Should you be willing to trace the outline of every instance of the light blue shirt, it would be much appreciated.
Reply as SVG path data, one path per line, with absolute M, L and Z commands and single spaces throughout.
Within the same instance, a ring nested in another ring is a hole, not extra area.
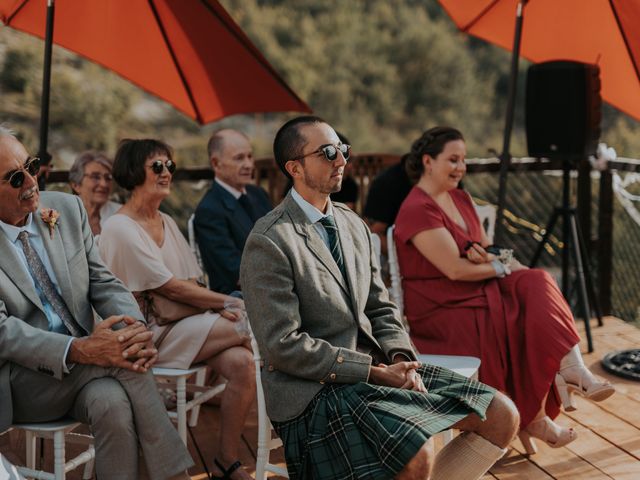
M 328 199 L 326 215 L 314 206 L 308 202 L 292 187 L 291 190 L 291 195 L 293 199 L 303 211 L 320 235 L 328 249 L 331 250 L 329 243 L 329 238 L 324 226 L 318 221 L 321 219 L 329 216 L 333 216 L 333 209 L 331 201 Z M 403 350 L 396 349 L 389 352 L 389 356 L 392 360 L 398 354 L 402 355 L 405 360 L 409 361 L 411 358 L 409 354 Z M 364 353 L 370 353 L 372 348 L 368 344 L 358 350 Z M 361 338 L 361 334 L 359 331 L 358 338 L 358 343 L 360 344 Z
M 330 200 L 327 201 L 327 209 L 326 214 L 322 212 L 314 206 L 308 202 L 292 187 L 291 190 L 291 195 L 294 201 L 298 204 L 321 237 L 324 243 L 330 251 L 331 249 L 329 242 L 329 238 L 325 228 L 320 222 L 323 217 L 333 216 L 333 208 Z
M 42 261 L 49 276 L 58 293 L 61 294 L 56 277 L 39 231 L 33 221 L 33 214 L 29 214 L 28 218 L 24 226 L 19 227 L 5 223 L 0 220 L 0 230 L 6 235 L 15 251 L 16 254 L 32 282 L 33 287 L 40 299 L 47 317 L 49 331 L 69 335 L 69 332 L 60 318 L 44 295 L 40 286 L 33 278 L 29 269 L 26 257 L 22 248 L 22 244 L 18 238 L 19 233 L 25 230 L 28 234 L 30 243 Z M 71 338 L 67 346 L 64 357 L 66 359 L 67 353 L 73 338 Z

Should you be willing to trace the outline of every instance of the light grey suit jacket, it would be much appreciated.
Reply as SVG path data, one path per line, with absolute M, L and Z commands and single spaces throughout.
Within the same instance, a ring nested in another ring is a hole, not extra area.
M 34 213 L 33 220 L 38 227 L 64 300 L 77 323 L 87 332 L 92 332 L 94 325 L 92 306 L 103 319 L 115 314 L 125 314 L 144 321 L 136 301 L 126 287 L 107 270 L 100 258 L 88 223 L 86 211 L 78 197 L 58 192 L 41 192 L 40 208 L 53 208 L 61 214 L 52 239 L 46 224 L 41 220 L 40 209 Z M 63 379 L 63 357 L 69 338 L 65 335 L 48 331 L 48 321 L 41 302 L 25 267 L 15 254 L 14 249 L 5 235 L 0 231 L 0 431 L 6 429 L 12 422 L 12 407 L 10 383 L 10 364 L 14 363 L 59 379 Z
M 241 264 L 241 282 L 249 318 L 264 361 L 262 379 L 268 414 L 273 421 L 284 421 L 298 416 L 326 383 L 355 383 L 367 380 L 372 359 L 370 355 L 356 351 L 358 333 L 388 357 L 390 352 L 400 351 L 415 360 L 415 354 L 401 322 L 398 308 L 389 301 L 388 293 L 380 277 L 378 260 L 372 247 L 369 229 L 360 218 L 343 204 L 334 203 L 334 215 L 338 230 L 348 279 L 344 279 L 337 265 L 319 234 L 289 193 L 279 206 L 256 223 L 246 243 Z

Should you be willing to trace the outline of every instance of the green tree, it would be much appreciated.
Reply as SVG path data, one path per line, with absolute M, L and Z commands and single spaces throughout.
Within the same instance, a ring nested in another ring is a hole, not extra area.
M 39 67 L 36 54 L 34 50 L 30 48 L 11 48 L 6 53 L 0 76 L 0 86 L 7 92 L 25 93 L 27 89 L 33 82 L 36 77 Z
M 89 62 L 82 62 L 81 69 L 74 68 L 64 65 L 57 65 L 52 74 L 51 91 L 51 129 L 55 134 L 52 139 L 63 138 L 65 146 L 78 150 L 90 149 L 109 150 L 116 144 L 128 120 L 131 105 L 136 97 L 141 94 L 134 87 L 110 74 L 105 76 L 99 67 Z

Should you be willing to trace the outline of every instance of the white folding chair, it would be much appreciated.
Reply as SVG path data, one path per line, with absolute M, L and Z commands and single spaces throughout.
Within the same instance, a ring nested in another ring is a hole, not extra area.
M 418 354 L 418 360 L 422 363 L 429 364 L 446 368 L 466 377 L 477 380 L 478 376 L 478 372 L 481 362 L 479 358 L 471 356 L 441 355 Z
M 251 342 L 255 366 L 256 376 L 256 384 L 258 415 L 258 435 L 255 476 L 255 480 L 266 480 L 268 471 L 285 478 L 290 478 L 286 469 L 269 463 L 270 451 L 282 447 L 282 441 L 277 436 L 273 436 L 271 423 L 266 411 L 265 399 L 261 381 L 261 371 L 262 361 L 257 343 L 252 333 L 251 336 Z
M 373 250 L 380 262 L 381 265 L 382 263 L 381 242 L 380 236 L 379 235 L 375 233 L 371 233 L 372 243 Z
M 84 464 L 83 480 L 92 478 L 95 456 L 95 450 L 93 444 L 93 436 L 71 432 L 78 427 L 81 423 L 71 419 L 63 419 L 57 421 L 38 423 L 13 424 L 12 428 L 25 431 L 26 440 L 26 466 L 16 466 L 19 473 L 25 477 L 44 480 L 65 480 L 68 472 Z M 39 438 L 53 439 L 54 473 L 36 470 L 36 441 Z M 83 444 L 88 448 L 72 459 L 66 462 L 65 448 L 66 442 Z
M 420 354 L 417 359 L 422 362 L 443 367 L 454 371 L 469 378 L 477 379 L 477 373 L 480 366 L 480 359 L 472 356 L 434 355 Z M 390 277 L 391 275 L 391 286 L 389 289 L 390 297 L 398 307 L 404 319 L 404 308 L 402 282 L 394 237 L 395 224 L 387 230 L 387 243 Z M 453 435 L 452 430 L 442 432 L 444 445 L 453 439 Z M 407 329 L 409 328 L 408 323 L 404 322 Z
M 474 208 L 482 226 L 484 228 L 489 241 L 492 243 L 494 238 L 496 221 L 497 213 L 497 206 L 490 204 L 479 205 L 474 202 Z
M 439 366 L 453 371 L 468 378 L 477 380 L 478 376 L 478 372 L 481 362 L 479 358 L 470 356 L 444 355 L 440 355 L 418 354 L 418 360 L 422 363 Z M 453 430 L 449 429 L 440 433 L 442 436 L 442 440 L 444 445 L 453 440 L 454 434 Z
M 195 218 L 195 214 L 192 214 L 189 218 L 187 223 L 188 233 L 188 239 L 191 251 L 192 251 L 202 272 L 204 282 L 207 288 L 209 287 L 209 281 L 208 276 L 204 268 L 202 258 L 198 244 L 196 239 L 194 223 Z
M 195 365 L 188 369 L 177 369 L 157 367 L 153 367 L 152 370 L 159 386 L 175 389 L 177 402 L 175 411 L 168 410 L 167 412 L 169 417 L 176 422 L 179 435 L 183 442 L 187 445 L 187 412 L 191 412 L 188 425 L 194 428 L 197 424 L 200 405 L 225 390 L 226 384 L 221 384 L 213 386 L 205 386 L 207 367 L 204 365 Z M 191 400 L 187 401 L 186 395 L 188 391 L 194 394 Z M 194 383 L 187 383 L 187 380 L 195 375 L 195 379 Z
M 387 255 L 388 259 L 391 284 L 388 290 L 392 301 L 395 303 L 400 311 L 400 315 L 404 318 L 404 308 L 402 283 L 394 237 L 395 225 L 391 225 L 387 231 Z

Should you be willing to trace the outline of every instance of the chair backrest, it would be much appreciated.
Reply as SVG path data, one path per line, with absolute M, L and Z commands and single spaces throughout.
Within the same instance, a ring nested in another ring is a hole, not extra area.
M 474 202 L 474 207 L 477 215 L 479 216 L 481 226 L 484 228 L 489 241 L 492 243 L 494 238 L 497 212 L 497 206 L 490 204 L 478 205 Z
M 282 447 L 281 439 L 272 437 L 272 426 L 266 411 L 266 406 L 264 394 L 261 381 L 261 375 L 262 361 L 258 345 L 252 332 L 250 333 L 256 376 L 256 387 L 258 414 L 258 433 L 255 480 L 266 480 L 268 471 L 285 478 L 289 478 L 288 473 L 286 469 L 269 463 L 270 450 Z
M 199 264 L 202 268 L 202 262 L 199 248 L 196 240 L 195 233 L 194 224 L 195 214 L 192 214 L 189 218 L 187 223 L 188 233 L 188 239 L 190 247 L 192 252 L 195 256 Z
M 195 257 L 203 275 L 203 279 L 207 287 L 209 287 L 209 280 L 206 271 L 205 271 L 199 247 L 197 243 L 196 238 L 194 224 L 195 215 L 193 213 L 189 218 L 187 223 L 188 235 L 188 240 L 190 248 Z
M 382 266 L 381 245 L 381 240 L 379 235 L 375 233 L 371 233 L 372 243 L 372 245 L 374 252 L 379 260 L 380 266 Z
M 391 284 L 389 291 L 391 299 L 398 307 L 402 316 L 404 316 L 404 308 L 402 284 L 402 279 L 399 266 L 394 236 L 395 225 L 393 225 L 387 229 L 387 246 L 389 269 Z

